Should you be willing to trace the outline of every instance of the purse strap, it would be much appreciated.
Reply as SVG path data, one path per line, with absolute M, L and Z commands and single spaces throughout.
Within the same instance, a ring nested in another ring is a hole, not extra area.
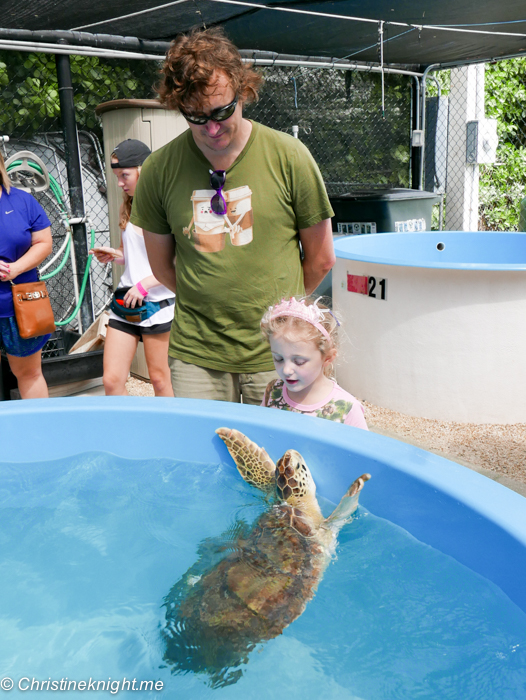
M 37 276 L 37 282 L 41 281 L 40 272 L 38 269 L 39 268 L 36 268 Z M 12 281 L 14 280 L 9 280 L 12 286 L 15 286 L 15 283 Z M 19 274 L 23 274 L 25 273 L 21 273 Z

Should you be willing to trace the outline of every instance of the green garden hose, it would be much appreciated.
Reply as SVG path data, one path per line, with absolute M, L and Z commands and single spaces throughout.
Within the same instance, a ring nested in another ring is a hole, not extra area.
M 84 297 L 85 290 L 89 277 L 90 268 L 93 255 L 89 255 L 88 258 L 87 263 L 82 282 L 81 288 L 79 292 L 79 299 L 77 305 L 68 319 L 56 322 L 55 325 L 60 327 L 66 325 L 72 321 L 79 311 Z M 90 248 L 93 248 L 95 241 L 95 232 L 94 228 L 91 228 L 91 235 Z M 64 256 L 64 262 L 66 259 Z

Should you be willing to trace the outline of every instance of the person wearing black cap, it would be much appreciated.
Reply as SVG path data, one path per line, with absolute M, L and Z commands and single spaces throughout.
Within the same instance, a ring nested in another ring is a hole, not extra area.
M 140 167 L 151 153 L 151 150 L 141 141 L 134 139 L 127 139 L 116 146 L 112 154 L 112 158 L 111 167 L 113 170 L 118 169 Z
M 175 295 L 154 277 L 147 256 L 142 229 L 131 224 L 130 218 L 132 202 L 142 165 L 151 152 L 145 144 L 135 139 L 127 139 L 116 146 L 111 156 L 111 167 L 123 192 L 123 201 L 120 211 L 121 242 L 118 249 L 107 246 L 95 248 L 91 251 L 100 263 L 114 262 L 125 267 L 110 306 L 110 316 L 104 348 L 103 369 L 103 381 L 106 395 L 127 395 L 126 382 L 139 341 L 143 342 L 150 379 L 156 396 L 173 396 L 168 363 L 168 346 L 171 324 L 173 317 Z

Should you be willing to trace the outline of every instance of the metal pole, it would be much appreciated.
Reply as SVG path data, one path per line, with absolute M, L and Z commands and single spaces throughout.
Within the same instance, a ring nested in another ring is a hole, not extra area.
M 419 79 L 415 77 L 413 83 L 411 93 L 412 108 L 411 117 L 411 156 L 410 165 L 411 175 L 411 189 L 418 189 L 419 178 L 420 174 L 420 160 L 422 156 L 421 148 L 412 145 L 412 136 L 413 130 L 420 130 L 420 84 Z
M 440 68 L 440 64 L 433 64 L 426 67 L 421 79 L 421 92 L 420 96 L 421 100 L 421 128 L 424 134 L 424 144 L 425 142 L 426 116 L 426 82 L 428 74 L 432 71 Z M 420 163 L 419 190 L 423 190 L 424 180 L 424 145 L 421 150 L 422 151 Z
M 70 203 L 72 218 L 84 220 L 85 214 L 80 153 L 73 95 L 73 90 L 69 55 L 57 54 L 55 57 L 64 141 Z M 88 260 L 88 245 L 86 233 L 86 226 L 83 222 L 71 224 L 77 268 L 76 272 L 78 288 L 80 289 Z M 91 280 L 88 281 L 80 309 L 79 328 L 80 333 L 89 327 L 94 320 L 91 286 Z

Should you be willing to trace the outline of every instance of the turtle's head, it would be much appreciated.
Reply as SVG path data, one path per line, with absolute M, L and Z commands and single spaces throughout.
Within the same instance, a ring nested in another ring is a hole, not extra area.
M 291 505 L 295 505 L 306 500 L 315 498 L 316 488 L 314 481 L 306 464 L 301 454 L 294 450 L 288 450 L 278 462 L 275 474 L 276 480 L 276 490 L 279 498 L 286 501 Z

